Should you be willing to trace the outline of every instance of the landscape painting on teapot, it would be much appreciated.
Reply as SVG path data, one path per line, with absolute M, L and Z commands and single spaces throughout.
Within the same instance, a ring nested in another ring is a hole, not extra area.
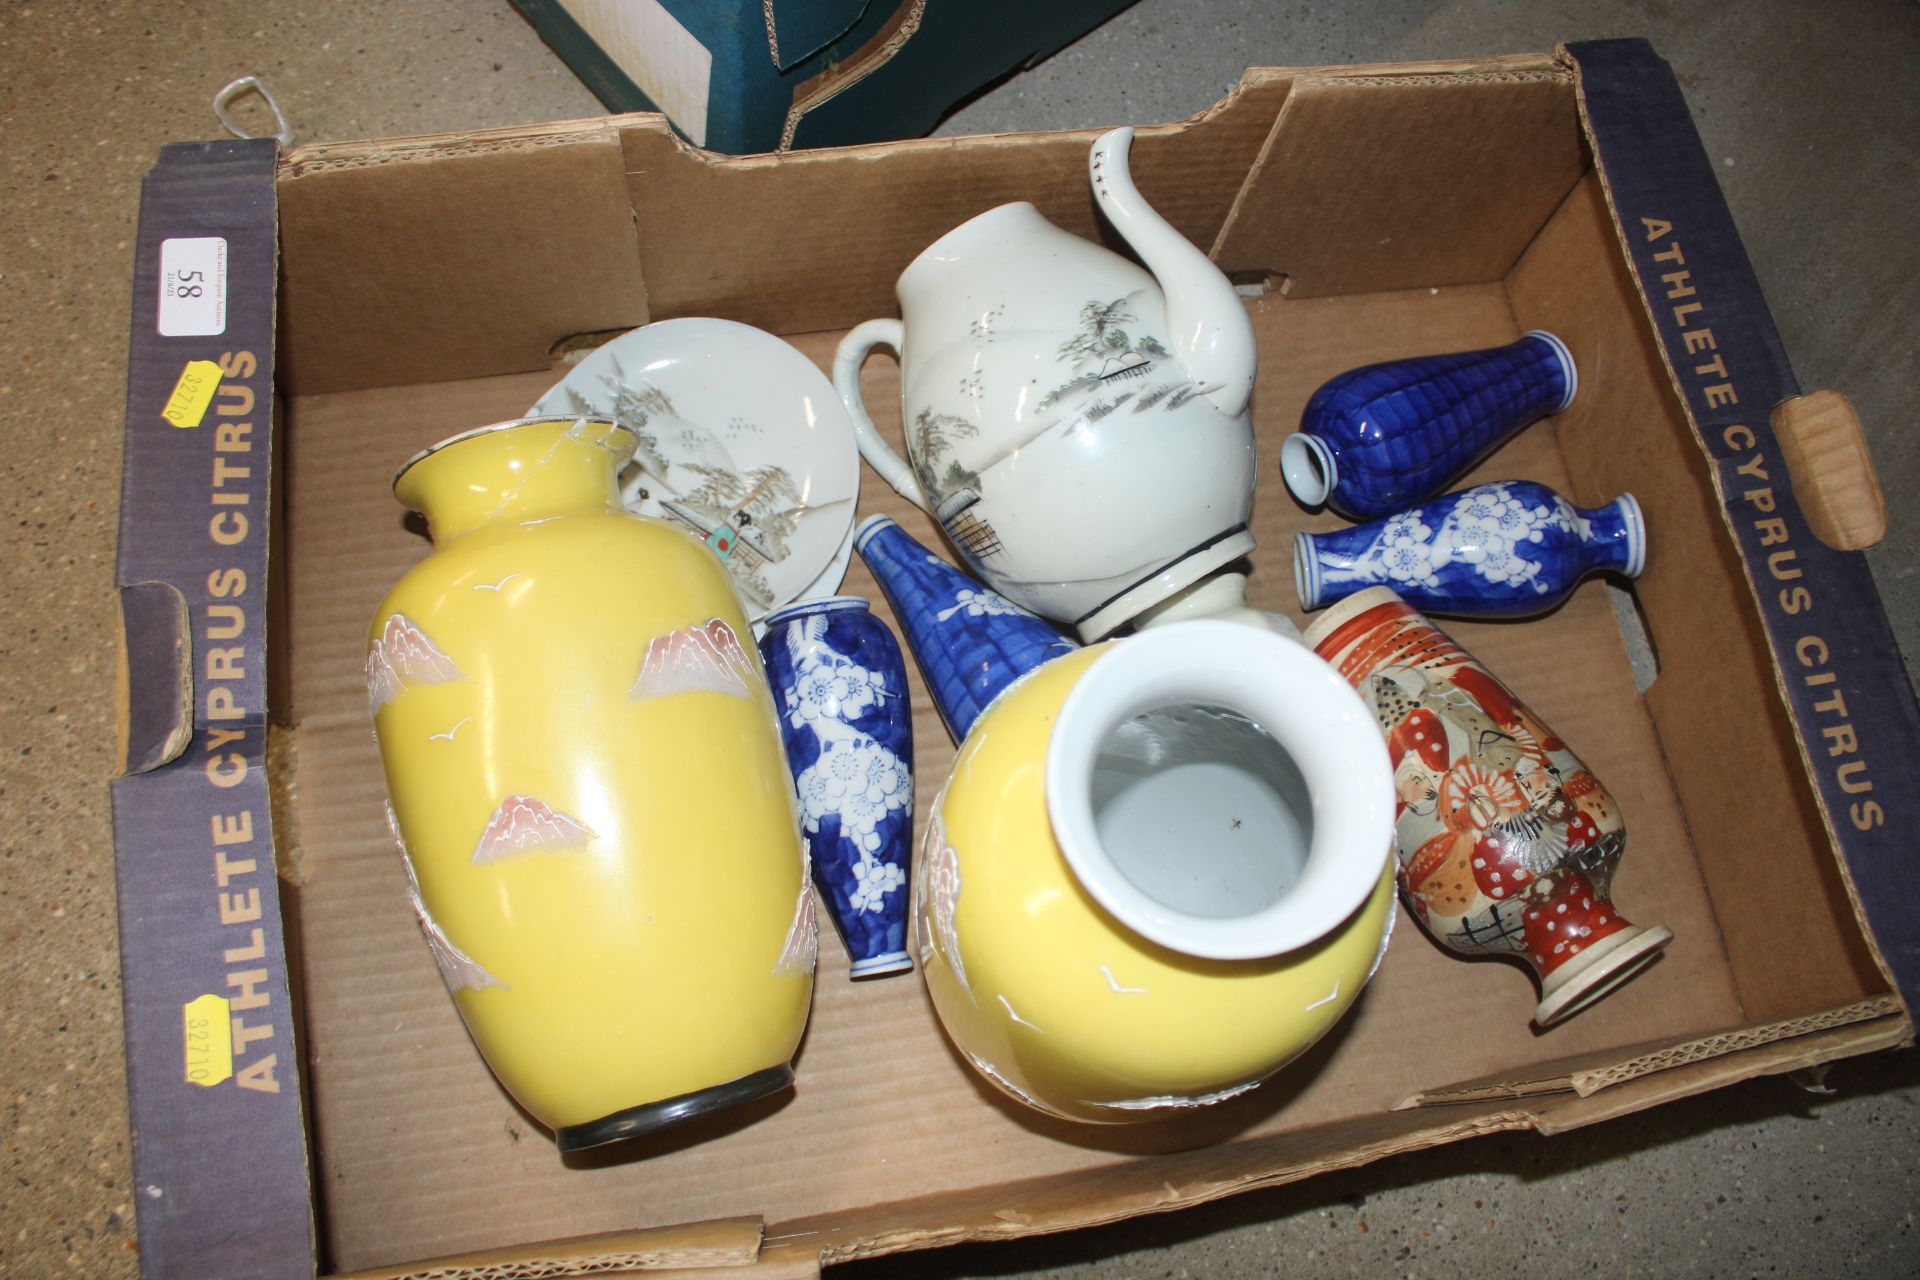
M 936 517 L 971 569 L 1010 600 L 1096 639 L 1254 547 L 1246 526 L 1254 485 L 1254 442 L 1248 406 L 1255 370 L 1255 338 L 1243 304 L 1218 269 L 1142 200 L 1126 171 L 1131 129 L 1101 136 L 1089 161 L 1096 202 L 1149 268 L 1052 226 L 1029 202 L 1001 205 L 966 222 L 919 255 L 897 282 L 902 320 L 872 320 L 851 330 L 836 356 L 835 382 L 853 417 L 862 454 L 894 488 Z M 901 354 L 905 462 L 883 441 L 860 401 L 859 369 L 869 349 L 889 345 Z

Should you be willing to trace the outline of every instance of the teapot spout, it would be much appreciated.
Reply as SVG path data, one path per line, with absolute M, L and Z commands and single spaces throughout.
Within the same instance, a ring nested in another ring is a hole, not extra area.
M 1223 415 L 1236 418 L 1247 409 L 1256 373 L 1257 343 L 1245 306 L 1222 271 L 1143 199 L 1132 179 L 1128 161 L 1134 129 L 1127 126 L 1104 133 L 1094 142 L 1089 162 L 1092 185 L 1099 207 L 1157 280 L 1164 295 L 1174 355 L 1207 400 Z

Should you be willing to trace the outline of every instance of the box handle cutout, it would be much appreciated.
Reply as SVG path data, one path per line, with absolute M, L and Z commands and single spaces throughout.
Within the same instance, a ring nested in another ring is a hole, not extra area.
M 1887 531 L 1886 505 L 1860 423 L 1848 397 L 1828 389 L 1782 400 L 1771 412 L 1771 424 L 1780 445 L 1803 513 L 1813 534 L 1835 550 L 1860 550 L 1879 543 Z
M 191 739 L 193 722 L 191 648 L 187 602 L 180 591 L 166 582 L 149 581 L 120 588 L 122 616 L 119 715 L 119 733 L 124 774 L 146 773 L 181 756 Z

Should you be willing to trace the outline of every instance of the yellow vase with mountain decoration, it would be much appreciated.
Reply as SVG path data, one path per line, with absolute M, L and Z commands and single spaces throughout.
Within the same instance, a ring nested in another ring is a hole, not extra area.
M 421 926 L 473 1040 L 504 1087 L 569 1150 L 633 1136 L 785 1089 L 809 1009 L 816 942 L 812 897 L 773 705 L 746 620 L 719 559 L 691 534 L 622 510 L 615 481 L 638 441 L 613 421 L 545 417 L 491 425 L 444 440 L 408 462 L 394 484 L 399 501 L 426 516 L 435 549 L 391 590 L 372 618 L 366 664 L 371 705 L 391 799 L 389 810 Z

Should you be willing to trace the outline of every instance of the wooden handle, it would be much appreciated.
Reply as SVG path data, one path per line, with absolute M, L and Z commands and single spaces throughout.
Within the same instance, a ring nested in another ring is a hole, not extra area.
M 1887 525 L 1886 506 L 1861 426 L 1849 399 L 1836 391 L 1822 390 L 1783 401 L 1772 410 L 1771 423 L 1781 447 L 1802 511 L 1816 537 L 1838 550 L 1858 550 L 1875 545 L 1884 537 Z

